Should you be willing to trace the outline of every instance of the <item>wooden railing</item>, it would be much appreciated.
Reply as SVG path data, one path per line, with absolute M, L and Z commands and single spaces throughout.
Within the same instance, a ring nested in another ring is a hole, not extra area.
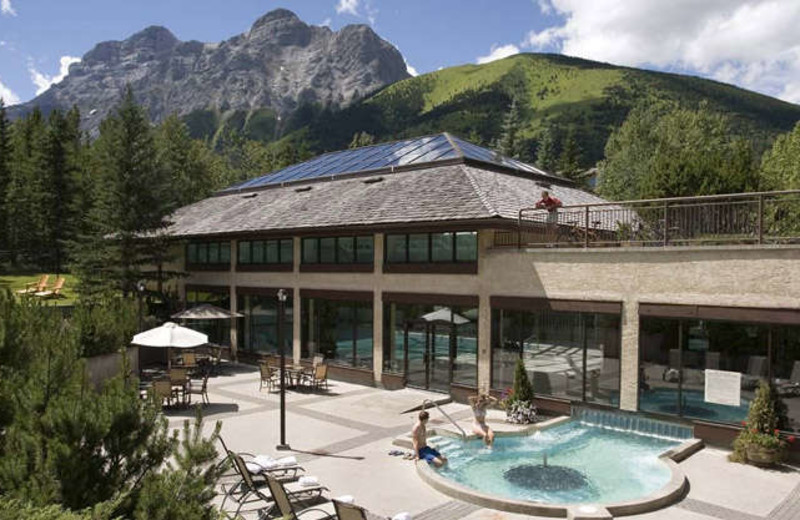
M 525 208 L 519 211 L 516 230 L 495 232 L 494 247 L 563 247 L 576 248 L 630 246 L 656 247 L 677 246 L 707 246 L 733 244 L 787 244 L 800 243 L 800 190 L 626 201 L 565 206 L 551 212 L 543 209 Z

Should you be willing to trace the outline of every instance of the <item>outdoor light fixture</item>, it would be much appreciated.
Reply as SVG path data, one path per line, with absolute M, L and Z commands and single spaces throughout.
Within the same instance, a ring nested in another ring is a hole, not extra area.
M 277 293 L 278 307 L 277 339 L 280 351 L 280 443 L 276 447 L 277 450 L 290 450 L 290 447 L 286 441 L 286 418 L 285 401 L 286 381 L 285 358 L 285 346 L 283 336 L 283 326 L 285 310 L 285 303 L 287 299 L 287 291 L 284 289 L 279 289 Z
M 136 285 L 136 289 L 138 302 L 138 331 L 142 333 L 143 327 L 143 304 L 142 300 L 144 293 L 146 289 L 146 285 L 144 281 L 138 281 Z

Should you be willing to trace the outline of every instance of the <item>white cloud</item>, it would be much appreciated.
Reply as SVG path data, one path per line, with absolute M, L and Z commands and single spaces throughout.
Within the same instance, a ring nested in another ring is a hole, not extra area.
M 68 74 L 70 65 L 81 61 L 79 57 L 63 56 L 60 59 L 60 66 L 58 75 L 51 76 L 40 72 L 31 65 L 30 64 L 28 69 L 31 76 L 31 79 L 37 88 L 36 95 L 41 94 L 53 85 L 58 83 L 64 79 Z
M 3 15 L 12 16 L 16 16 L 16 12 L 11 4 L 11 0 L 0 0 L 0 11 Z
M 9 88 L 2 83 L 2 80 L 0 80 L 0 99 L 4 99 L 3 100 L 6 106 L 17 104 L 21 101 L 18 95 Z
M 520 49 L 514 44 L 509 44 L 500 46 L 496 44 L 492 44 L 489 55 L 477 57 L 477 64 L 483 64 L 508 57 L 519 53 Z
M 325 19 L 319 24 L 319 25 L 323 27 L 330 27 L 332 22 L 331 18 L 329 17 Z
M 797 37 L 797 29 L 800 25 L 800 3 L 796 0 L 707 0 L 700 2 L 693 0 L 674 0 L 668 3 L 661 0 L 536 0 L 543 14 L 554 13 L 563 18 L 563 24 L 528 34 L 524 46 L 536 49 L 554 50 L 569 55 L 630 66 L 646 66 L 697 74 L 780 97 L 791 102 L 800 102 L 800 41 Z
M 419 75 L 418 71 L 407 61 L 405 57 L 403 58 L 407 69 L 407 71 L 410 75 L 415 77 Z
M 360 16 L 358 11 L 359 5 L 359 0 L 339 0 L 339 1 L 335 9 L 338 14 L 346 13 L 355 16 Z

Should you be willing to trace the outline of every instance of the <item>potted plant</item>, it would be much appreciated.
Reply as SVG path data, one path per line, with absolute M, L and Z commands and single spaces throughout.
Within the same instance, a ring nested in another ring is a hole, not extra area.
M 788 428 L 788 419 L 786 413 L 786 407 L 773 386 L 765 381 L 761 381 L 757 390 L 755 399 L 751 402 L 747 420 L 742 423 L 744 428 L 733 443 L 734 450 L 730 457 L 732 461 L 747 463 L 764 467 L 771 466 L 779 463 L 783 460 L 788 443 L 794 441 L 793 436 L 786 439 L 781 438 L 779 430 Z
M 534 396 L 533 388 L 526 372 L 524 362 L 520 359 L 517 363 L 515 371 L 514 382 L 512 389 L 507 390 L 500 402 L 501 406 L 506 412 L 507 422 L 515 424 L 530 424 L 536 421 L 537 410 L 533 402 Z

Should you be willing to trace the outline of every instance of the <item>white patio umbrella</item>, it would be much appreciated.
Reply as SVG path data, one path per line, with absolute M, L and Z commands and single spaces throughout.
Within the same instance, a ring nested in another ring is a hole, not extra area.
M 454 312 L 449 308 L 445 307 L 426 314 L 420 318 L 429 322 L 451 322 L 451 316 L 452 318 L 452 322 L 456 325 L 460 325 L 471 322 L 468 319 Z
M 182 327 L 172 322 L 167 322 L 160 326 L 140 333 L 134 336 L 132 343 L 140 346 L 164 348 L 194 348 L 208 344 L 208 336 L 200 332 L 184 327 Z M 168 367 L 170 358 L 168 351 Z

